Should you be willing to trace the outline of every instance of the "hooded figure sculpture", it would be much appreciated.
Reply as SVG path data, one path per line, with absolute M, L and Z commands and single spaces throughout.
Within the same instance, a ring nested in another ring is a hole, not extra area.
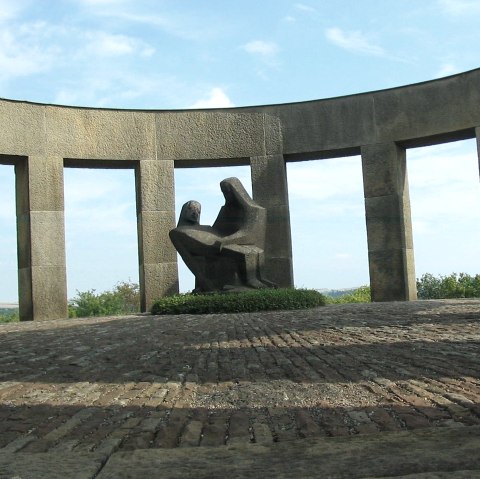
M 271 288 L 276 286 L 263 277 L 266 221 L 266 210 L 253 201 L 237 178 L 231 177 L 219 183 L 225 199 L 225 205 L 221 208 L 213 226 L 200 225 L 201 204 L 195 201 L 189 201 L 183 205 L 177 227 L 169 232 L 172 242 L 187 266 L 196 277 L 196 292 L 205 292 L 221 290 L 238 290 L 247 288 Z

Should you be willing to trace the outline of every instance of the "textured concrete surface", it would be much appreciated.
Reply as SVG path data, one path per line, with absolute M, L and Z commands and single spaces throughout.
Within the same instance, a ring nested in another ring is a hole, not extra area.
M 28 476 L 30 470 L 40 472 L 63 462 L 81 465 L 91 461 L 91 469 L 100 471 L 99 477 L 159 477 L 150 472 L 158 467 L 162 477 L 176 477 L 190 465 L 183 477 L 225 477 L 225 463 L 227 455 L 232 477 L 276 477 L 308 477 L 307 471 L 317 471 L 317 477 L 383 477 L 430 473 L 419 477 L 480 477 L 478 452 L 480 432 L 480 300 L 447 300 L 329 306 L 306 311 L 204 316 L 138 316 L 4 324 L 0 326 L 0 471 L 11 473 L 18 463 L 24 477 L 49 478 L 49 474 Z M 195 475 L 196 468 L 203 468 L 208 476 Z M 253 455 L 258 458 L 254 467 L 247 466 Z M 303 458 L 295 466 L 293 457 Z
M 19 306 L 21 320 L 28 320 L 34 318 L 39 320 L 54 319 L 62 319 L 67 317 L 66 261 L 65 250 L 63 172 L 63 158 L 33 155 L 15 164 L 16 182 L 17 241 L 19 277 Z
M 151 161 L 145 160 L 138 163 L 135 170 L 137 205 L 137 224 L 139 255 L 139 264 L 141 288 L 141 311 L 149 311 L 155 300 L 166 295 L 178 293 L 177 254 L 168 236 L 168 232 L 175 226 L 174 166 L 173 161 Z
M 156 116 L 158 157 L 162 159 L 173 159 L 198 161 L 212 158 L 223 159 L 230 158 L 234 159 L 282 153 L 282 138 L 280 122 L 276 116 L 266 114 L 261 107 L 255 111 L 248 109 L 215 109 L 204 111 L 199 110 L 195 111 L 160 112 Z
M 365 146 L 361 148 L 369 263 L 370 281 L 373 301 L 415 300 L 417 298 L 411 214 L 405 149 L 392 142 Z
M 251 169 L 253 192 L 253 199 L 267 210 L 267 224 L 265 246 L 265 261 L 266 277 L 281 287 L 289 287 L 294 286 L 292 256 L 292 246 L 288 194 L 287 175 L 285 163 L 282 155 L 251 157 Z M 274 196 L 270 193 L 275 190 Z
M 45 130 L 46 149 L 51 154 L 71 159 L 131 161 L 152 160 L 156 159 L 155 113 L 149 112 L 68 107 L 46 106 L 45 115 L 42 131 Z

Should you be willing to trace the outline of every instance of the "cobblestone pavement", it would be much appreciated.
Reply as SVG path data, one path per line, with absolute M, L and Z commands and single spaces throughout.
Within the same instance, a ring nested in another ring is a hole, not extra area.
M 480 426 L 480 300 L 444 300 L 350 305 L 333 305 L 306 311 L 194 316 L 137 316 L 68 320 L 0 325 L 0 453 L 92 453 L 106 458 L 118 451 L 230 445 L 267 444 L 296 440 L 338 436 L 353 436 L 436 427 Z

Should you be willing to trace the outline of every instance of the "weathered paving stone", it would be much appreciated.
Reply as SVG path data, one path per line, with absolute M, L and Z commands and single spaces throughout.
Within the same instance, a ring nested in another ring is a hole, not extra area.
M 220 415 L 213 415 L 207 419 L 202 432 L 202 436 L 200 445 L 202 446 L 211 447 L 220 446 L 225 444 L 227 435 L 228 417 L 225 413 Z
M 246 444 L 250 442 L 250 418 L 248 412 L 244 410 L 237 410 L 232 413 L 230 419 L 229 423 L 227 443 L 230 445 L 239 444 Z
M 21 453 L 13 454 L 0 451 L 0 478 L 17 479 L 93 479 L 102 468 L 108 456 L 94 454 L 54 453 L 41 453 L 29 454 Z
M 413 433 L 386 433 L 374 435 L 338 438 L 318 439 L 278 443 L 267 446 L 255 445 L 245 447 L 199 448 L 192 450 L 177 449 L 169 451 L 151 450 L 139 450 L 129 453 L 116 453 L 108 462 L 97 479 L 119 479 L 137 477 L 147 479 L 161 477 L 173 479 L 218 477 L 241 478 L 276 477 L 289 478 L 310 478 L 327 477 L 333 479 L 397 477 L 401 475 L 414 478 L 418 474 L 424 474 L 423 478 L 434 477 L 438 471 L 453 475 L 444 477 L 479 477 L 480 469 L 480 433 L 479 427 L 471 427 L 463 435 L 463 431 L 448 429 L 431 429 Z M 474 472 L 478 475 L 464 476 L 461 471 Z M 451 454 L 452 444 L 455 444 L 455 454 Z
M 230 448 L 254 447 L 259 452 L 283 444 L 300 444 L 304 441 L 374 437 L 387 433 L 412 434 L 433 430 L 455 431 L 466 436 L 480 424 L 480 300 L 447 300 L 355 305 L 335 305 L 304 311 L 221 315 L 152 317 L 147 315 L 0 325 L 0 452 L 6 457 L 37 457 L 48 462 L 48 457 L 110 457 L 142 450 L 163 451 Z M 427 474 L 443 473 L 431 470 Z

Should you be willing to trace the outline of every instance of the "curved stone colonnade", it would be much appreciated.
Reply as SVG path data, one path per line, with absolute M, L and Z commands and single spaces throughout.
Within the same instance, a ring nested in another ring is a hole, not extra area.
M 293 286 L 293 277 L 286 168 L 286 161 L 330 158 L 361 154 L 362 160 L 370 277 L 374 301 L 407 300 L 416 299 L 415 276 L 405 148 L 476 137 L 479 145 L 480 129 L 480 69 L 453 76 L 409 86 L 330 99 L 289 104 L 214 110 L 140 111 L 67 107 L 6 100 L 0 100 L 0 164 L 15 164 L 20 314 L 22 320 L 63 318 L 67 316 L 63 167 L 134 168 L 136 181 L 140 282 L 143 311 L 147 310 L 155 298 L 178 291 L 176 253 L 168 238 L 168 231 L 175 226 L 174 195 L 174 167 L 251 165 L 253 198 L 268 211 L 266 264 L 269 278 L 283 286 Z

